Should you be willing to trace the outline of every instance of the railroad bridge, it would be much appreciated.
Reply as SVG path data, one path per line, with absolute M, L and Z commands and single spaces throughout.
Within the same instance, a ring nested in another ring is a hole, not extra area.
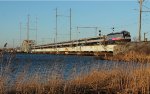
M 41 45 L 36 45 L 32 46 L 32 48 L 31 52 L 34 53 L 42 53 L 57 54 L 70 54 L 91 55 L 99 55 L 105 53 L 112 53 L 113 51 L 114 46 L 116 46 L 116 44 L 109 44 L 109 46 L 107 41 L 105 41 L 105 36 L 102 37 L 86 38 L 77 40 L 69 41 L 62 42 L 49 44 Z
M 33 42 L 23 42 L 25 43 L 24 45 L 26 46 L 23 46 L 26 52 L 37 53 L 41 53 L 58 54 L 79 54 L 96 55 L 100 55 L 104 53 L 113 53 L 114 49 L 115 46 L 122 43 L 130 42 L 131 40 L 130 33 L 127 31 L 120 31 L 122 32 L 111 33 L 103 36 L 99 36 L 90 38 L 86 38 L 75 40 L 60 42 L 48 44 L 40 45 L 34 45 Z

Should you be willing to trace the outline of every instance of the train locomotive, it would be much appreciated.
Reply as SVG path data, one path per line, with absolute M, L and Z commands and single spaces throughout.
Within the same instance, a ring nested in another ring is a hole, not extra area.
M 106 39 L 109 44 L 117 43 L 124 42 L 130 42 L 131 41 L 131 37 L 130 32 L 123 30 L 125 31 L 118 32 L 107 34 Z

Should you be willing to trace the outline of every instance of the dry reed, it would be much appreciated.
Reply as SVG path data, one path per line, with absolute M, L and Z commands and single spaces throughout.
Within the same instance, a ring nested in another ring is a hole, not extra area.
M 128 67 L 129 69 L 120 68 L 118 67 L 108 70 L 100 69 L 102 70 L 92 70 L 87 74 L 82 74 L 74 76 L 74 78 L 70 79 L 63 79 L 60 77 L 55 75 L 51 75 L 51 77 L 47 79 L 43 84 L 41 81 L 42 79 L 38 73 L 37 73 L 34 75 L 33 75 L 26 80 L 24 79 L 24 75 L 27 75 L 25 74 L 20 75 L 11 89 L 7 89 L 6 86 L 7 79 L 1 79 L 4 77 L 0 77 L 0 93 L 3 94 L 13 94 L 11 93 L 18 94 L 149 94 L 150 90 L 150 68 L 148 67 L 144 67 L 141 65 L 140 67 L 136 68 L 132 67 Z
M 150 63 L 150 43 L 146 42 L 143 42 L 139 43 L 130 43 L 123 45 L 117 46 L 119 49 L 119 51 L 117 51 L 117 55 L 116 53 L 113 57 L 107 58 L 110 60 L 122 61 L 133 62 L 148 63 Z
M 34 74 L 33 75 L 26 78 L 28 69 L 28 64 L 23 70 L 25 71 L 23 71 L 19 74 L 18 75 L 13 85 L 9 88 L 8 87 L 8 82 L 10 79 L 8 74 L 12 73 L 11 72 L 10 67 L 8 62 L 8 66 L 5 67 L 3 71 L 0 72 L 4 75 L 0 75 L 0 94 L 149 94 L 150 92 L 150 66 L 146 66 L 143 64 L 139 65 L 141 66 L 135 67 L 134 65 L 130 65 L 125 68 L 124 69 L 125 65 L 121 67 L 117 65 L 113 68 L 112 69 L 108 69 L 106 65 L 104 69 L 104 66 L 100 66 L 98 69 L 94 67 L 90 69 L 91 71 L 85 73 L 81 71 L 81 73 L 76 73 L 76 68 L 71 69 L 73 70 L 72 74 L 70 74 L 71 79 L 66 79 L 65 80 L 61 73 L 57 71 L 60 69 L 54 68 L 55 69 L 51 75 L 47 74 L 49 76 L 45 76 L 48 78 L 43 78 L 38 71 Z M 134 61 L 134 52 L 129 52 L 132 54 L 125 55 L 130 62 L 130 59 Z M 136 58 L 140 58 L 141 60 L 140 54 L 139 57 L 137 56 Z M 42 80 L 44 79 L 45 81 Z

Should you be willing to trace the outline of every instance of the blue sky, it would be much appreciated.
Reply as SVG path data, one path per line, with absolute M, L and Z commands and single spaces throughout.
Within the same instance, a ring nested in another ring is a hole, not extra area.
M 87 26 L 98 27 L 98 30 L 101 30 L 104 35 L 112 32 L 111 28 L 114 27 L 116 32 L 123 30 L 126 30 L 130 32 L 132 36 L 132 39 L 136 37 L 137 36 L 138 26 L 139 5 L 138 0 L 134 0 L 130 1 L 131 0 L 123 1 L 119 0 L 113 1 L 114 0 L 102 1 L 81 1 L 77 0 L 79 1 L 0 1 L 0 47 L 4 47 L 3 46 L 6 42 L 8 43 L 8 47 L 12 47 L 13 45 L 13 39 L 14 41 L 14 46 L 18 46 L 19 45 L 20 37 L 19 24 L 21 21 L 22 25 L 22 35 L 21 33 L 22 40 L 26 39 L 27 35 L 26 36 L 27 26 L 27 16 L 29 13 L 30 17 L 30 39 L 35 40 L 35 26 L 36 16 L 38 19 L 38 42 L 39 44 L 44 43 L 52 43 L 55 37 L 55 10 L 57 7 L 58 11 L 58 15 L 62 15 L 58 17 L 58 41 L 64 41 L 69 40 L 69 10 L 71 7 L 72 11 L 72 39 L 74 39 L 90 37 L 97 36 L 95 35 L 99 33 L 94 28 L 92 29 L 88 29 L 86 28 L 77 30 L 77 26 Z M 150 32 L 150 12 L 145 13 L 145 11 L 142 16 L 143 16 L 142 21 L 142 37 L 144 32 Z M 149 0 L 145 0 L 143 4 L 143 10 L 150 10 L 150 2 Z M 150 39 L 150 33 L 147 34 L 148 39 Z

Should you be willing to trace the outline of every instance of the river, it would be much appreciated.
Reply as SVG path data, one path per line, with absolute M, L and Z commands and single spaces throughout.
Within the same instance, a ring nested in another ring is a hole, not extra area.
M 95 70 L 111 70 L 111 69 L 119 67 L 127 69 L 129 66 L 133 65 L 137 67 L 139 65 L 135 63 L 133 63 L 117 62 L 113 61 L 101 60 L 97 57 L 93 56 L 88 56 L 70 55 L 59 55 L 41 54 L 10 54 L 6 53 L 1 60 L 1 65 L 0 72 L 1 77 L 6 77 L 7 80 L 9 85 L 13 83 L 19 79 L 20 75 L 22 75 L 24 80 L 24 81 L 36 76 L 37 75 L 42 80 L 41 82 L 47 81 L 48 78 L 55 77 L 60 77 L 63 79 L 70 79 L 75 76 L 84 74 L 85 75 L 89 73 L 90 71 Z

